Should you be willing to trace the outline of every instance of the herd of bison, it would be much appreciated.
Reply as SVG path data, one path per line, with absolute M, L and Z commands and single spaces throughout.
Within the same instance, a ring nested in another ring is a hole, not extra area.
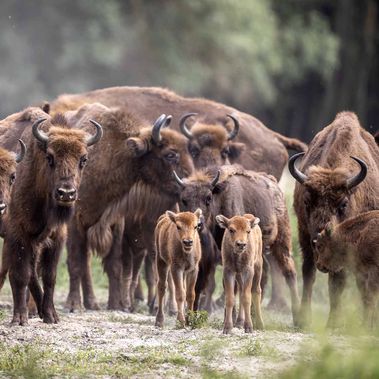
M 199 98 L 185 98 L 163 88 L 114 87 L 73 95 L 62 95 L 50 103 L 45 102 L 9 116 L 0 122 L 0 213 L 1 235 L 4 239 L 0 277 L 0 290 L 8 274 L 13 296 L 13 325 L 25 325 L 34 312 L 47 323 L 57 323 L 59 318 L 54 306 L 54 290 L 60 253 L 66 245 L 69 276 L 69 291 L 66 305 L 72 311 L 82 308 L 99 310 L 93 286 L 91 272 L 91 254 L 100 256 L 109 281 L 108 309 L 133 311 L 135 300 L 141 290 L 139 275 L 144 262 L 150 311 L 156 313 L 156 326 L 163 327 L 165 310 L 176 315 L 180 324 L 188 322 L 186 311 L 212 310 L 216 266 L 222 263 L 225 311 L 223 333 L 229 333 L 234 326 L 241 327 L 247 332 L 265 327 L 261 312 L 261 299 L 270 273 L 272 284 L 272 301 L 280 297 L 282 277 L 290 289 L 293 324 L 302 328 L 310 323 L 312 290 L 317 269 L 329 275 L 330 310 L 328 326 L 338 325 L 341 295 L 346 282 L 346 271 L 353 270 L 363 303 L 363 318 L 368 327 L 374 326 L 379 283 L 379 148 L 374 137 L 363 129 L 354 113 L 342 112 L 315 136 L 309 145 L 270 130 L 254 117 L 222 104 Z M 291 251 L 291 230 L 285 198 L 277 183 L 287 162 L 290 173 L 296 180 L 294 204 L 303 259 L 302 269 L 303 293 L 300 301 L 297 288 L 297 275 Z M 235 312 L 235 295 L 239 295 L 239 311 Z M 287 148 L 296 152 L 288 161 Z

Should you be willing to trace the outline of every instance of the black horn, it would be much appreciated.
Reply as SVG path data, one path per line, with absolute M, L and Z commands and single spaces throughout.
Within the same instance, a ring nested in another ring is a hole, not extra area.
M 24 142 L 20 139 L 17 141 L 19 141 L 21 150 L 20 153 L 16 154 L 15 161 L 16 159 L 16 163 L 20 163 L 23 159 L 25 155 L 26 151 L 26 146 Z
M 34 123 L 32 126 L 32 132 L 35 138 L 39 141 L 45 144 L 48 142 L 48 136 L 42 131 L 38 129 L 39 125 L 45 121 L 46 121 L 46 118 L 41 118 L 34 122 Z
M 288 166 L 290 172 L 293 177 L 301 184 L 302 184 L 309 178 L 304 174 L 297 168 L 295 162 L 296 164 L 297 159 L 301 157 L 306 153 L 302 152 L 294 155 L 289 159 Z
M 347 181 L 346 185 L 349 190 L 361 183 L 365 178 L 367 174 L 368 168 L 365 162 L 357 157 L 351 156 L 350 158 L 354 160 L 359 164 L 361 169 L 359 173 L 355 176 L 347 180 Z
M 162 139 L 161 136 L 160 131 L 162 127 L 164 127 L 168 126 L 171 121 L 172 116 L 167 116 L 164 114 L 160 115 L 153 125 L 152 134 L 152 139 L 155 144 L 158 144 L 161 140 Z
M 186 120 L 190 117 L 197 115 L 197 113 L 186 113 L 181 119 L 179 125 L 180 123 L 180 127 L 182 134 L 184 134 L 188 139 L 192 139 L 193 137 L 193 135 L 186 125 Z
M 173 175 L 177 183 L 182 187 L 186 186 L 185 185 L 182 179 L 180 179 L 176 172 L 177 171 L 173 171 Z
M 92 120 L 88 120 L 96 127 L 96 134 L 87 138 L 86 142 L 88 147 L 93 145 L 99 141 L 102 138 L 103 134 L 103 129 L 101 125 L 95 121 L 91 119 Z
M 215 177 L 214 178 L 211 183 L 211 186 L 214 187 L 215 187 L 219 180 L 220 176 L 220 170 L 218 170 Z
M 240 125 L 238 119 L 233 116 L 234 115 L 228 114 L 227 117 L 231 118 L 233 120 L 234 124 L 234 129 L 230 132 L 228 136 L 228 140 L 233 140 L 238 134 Z

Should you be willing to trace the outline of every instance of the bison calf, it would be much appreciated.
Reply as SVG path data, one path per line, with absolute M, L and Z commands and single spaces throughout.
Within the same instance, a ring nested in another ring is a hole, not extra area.
M 223 334 L 228 334 L 233 327 L 232 314 L 234 303 L 234 289 L 235 281 L 237 281 L 240 292 L 240 304 L 239 321 L 244 324 L 245 333 L 251 333 L 253 329 L 251 317 L 251 294 L 253 294 L 253 302 L 256 318 L 257 328 L 262 329 L 263 325 L 260 306 L 261 300 L 261 289 L 260 285 L 262 274 L 263 259 L 262 254 L 262 235 L 260 227 L 258 225 L 259 219 L 250 214 L 246 214 L 243 216 L 235 216 L 229 219 L 222 215 L 216 216 L 216 220 L 219 226 L 225 230 L 222 242 L 223 279 L 225 294 L 225 313 Z
M 373 327 L 375 322 L 375 313 L 379 292 L 379 222 L 379 211 L 370 211 L 348 219 L 341 223 L 336 225 L 332 223 L 327 224 L 325 229 L 317 235 L 316 244 L 317 267 L 320 271 L 336 273 L 344 269 L 349 269 L 354 272 L 358 288 L 361 294 L 364 308 L 364 320 L 367 326 Z
M 177 320 L 182 324 L 185 324 L 184 307 L 184 296 L 186 287 L 186 300 L 188 310 L 193 310 L 195 295 L 195 288 L 201 255 L 201 247 L 198 232 L 202 211 L 198 208 L 194 213 L 188 212 L 176 213 L 169 211 L 162 215 L 158 221 L 155 231 L 156 257 L 156 265 L 158 276 L 158 310 L 156 318 L 156 326 L 162 327 L 164 322 L 163 304 L 163 300 L 166 290 L 168 273 L 170 269 L 175 288 L 175 296 L 178 308 Z M 184 287 L 184 281 L 186 281 L 186 285 Z

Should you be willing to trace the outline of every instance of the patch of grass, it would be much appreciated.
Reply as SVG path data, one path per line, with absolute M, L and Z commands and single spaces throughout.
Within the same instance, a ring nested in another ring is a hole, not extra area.
M 148 325 L 153 325 L 153 323 L 151 320 L 147 319 L 136 319 L 129 315 L 127 316 L 122 316 L 115 314 L 110 314 L 108 318 L 109 321 L 114 322 L 125 324 L 129 324 Z
M 273 347 L 264 345 L 263 343 L 257 340 L 250 340 L 242 347 L 242 351 L 240 353 L 241 356 L 255 357 L 260 356 L 270 357 L 271 359 L 274 358 L 278 357 L 278 351 L 274 348 Z
M 6 316 L 4 311 L 2 310 L 0 310 L 0 321 L 4 319 L 5 319 Z
M 223 379 L 221 378 L 230 379 L 239 379 L 248 378 L 248 376 L 244 376 L 239 373 L 235 371 L 221 371 L 213 369 L 211 369 L 208 367 L 204 368 L 203 367 L 201 374 L 202 374 L 202 378 L 207 379 Z
M 188 311 L 187 314 L 188 322 L 188 326 L 192 329 L 198 329 L 206 327 L 208 324 L 208 312 L 206 311 Z

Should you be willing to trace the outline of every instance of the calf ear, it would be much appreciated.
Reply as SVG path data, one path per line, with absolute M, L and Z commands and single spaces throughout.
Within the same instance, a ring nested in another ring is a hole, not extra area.
M 246 148 L 246 145 L 243 143 L 233 142 L 229 144 L 229 158 L 232 159 L 237 159 L 242 153 Z
M 216 218 L 217 223 L 219 226 L 220 227 L 224 229 L 228 228 L 228 225 L 229 219 L 222 215 L 217 215 Z
M 168 216 L 171 221 L 175 223 L 176 221 L 176 214 L 174 212 L 170 211 L 166 211 L 166 215 Z
M 202 210 L 199 208 L 198 207 L 194 213 L 199 220 L 201 216 L 202 218 Z
M 244 216 L 250 223 L 252 228 L 257 225 L 259 224 L 260 220 L 259 218 L 254 216 L 255 215 L 249 214 L 244 214 L 243 218 Z
M 145 154 L 148 150 L 148 145 L 146 141 L 140 138 L 134 137 L 132 137 L 127 139 L 126 143 L 129 150 L 132 156 L 137 157 L 139 157 Z

